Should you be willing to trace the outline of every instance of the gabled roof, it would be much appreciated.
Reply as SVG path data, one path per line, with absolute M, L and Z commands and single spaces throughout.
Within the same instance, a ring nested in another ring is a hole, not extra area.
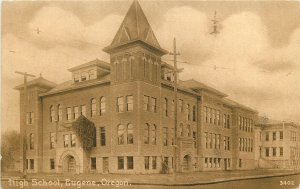
M 240 108 L 253 112 L 258 113 L 258 111 L 249 107 L 236 102 L 230 99 L 226 98 L 224 98 L 223 101 L 226 105 L 233 107 Z
M 110 70 L 110 64 L 106 62 L 102 61 L 98 59 L 95 59 L 95 60 L 88 62 L 72 68 L 68 69 L 68 71 L 72 71 L 70 72 L 76 71 L 83 68 L 87 68 L 89 67 L 96 66 L 106 70 Z
M 185 87 L 189 88 L 193 90 L 202 90 L 213 93 L 214 94 L 220 97 L 226 97 L 227 95 L 211 87 L 200 82 L 196 81 L 192 79 L 190 80 L 182 81 L 181 80 L 179 84 L 181 84 Z
M 154 34 L 154 33 L 141 7 L 138 1 L 134 0 L 125 17 L 112 42 L 110 46 L 109 46 L 103 49 L 107 52 L 111 49 L 131 43 L 138 41 L 141 41 L 150 46 L 164 53 L 168 52 L 164 50 L 160 47 L 160 46 L 158 41 Z
M 48 80 L 44 79 L 41 75 L 39 78 L 31 80 L 32 81 L 27 82 L 27 87 L 31 87 L 36 86 L 47 89 L 51 89 L 55 87 L 57 84 Z M 22 90 L 24 88 L 24 84 L 20 84 L 22 85 L 19 85 L 15 87 L 13 88 L 17 90 Z

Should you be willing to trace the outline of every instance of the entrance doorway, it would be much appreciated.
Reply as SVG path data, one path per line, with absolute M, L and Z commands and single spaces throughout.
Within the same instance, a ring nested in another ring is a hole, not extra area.
M 182 170 L 185 171 L 190 171 L 191 169 L 191 165 L 192 167 L 191 162 L 191 156 L 189 155 L 185 155 L 183 159 Z
M 66 173 L 76 173 L 76 162 L 74 157 L 70 155 L 68 156 L 66 156 L 64 161 L 63 164 L 63 171 Z

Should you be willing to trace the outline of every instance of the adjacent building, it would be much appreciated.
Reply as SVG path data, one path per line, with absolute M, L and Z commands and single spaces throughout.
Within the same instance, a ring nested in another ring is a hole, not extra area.
M 177 102 L 175 101 L 174 84 L 174 67 L 160 60 L 162 56 L 168 53 L 159 44 L 149 23 L 138 2 L 134 0 L 111 44 L 103 50 L 110 55 L 110 63 L 105 62 L 97 59 L 70 69 L 72 80 L 57 85 L 41 77 L 27 83 L 27 95 L 24 94 L 24 84 L 15 88 L 20 91 L 21 135 L 26 135 L 26 164 L 28 172 L 63 173 L 61 172 L 82 173 L 92 172 L 99 173 L 117 173 L 136 174 L 161 173 L 165 167 L 170 172 L 187 172 L 194 171 L 255 169 L 254 128 L 257 118 L 257 111 L 228 99 L 226 94 L 195 80 L 178 81 Z M 95 145 L 89 153 L 83 149 L 78 137 L 72 128 L 72 123 L 82 116 L 94 123 L 96 130 Z
M 261 119 L 255 127 L 255 133 L 256 149 L 255 158 L 257 161 L 257 166 L 260 168 L 266 168 L 289 169 L 300 169 L 300 126 L 294 123 L 290 122 L 285 122 L 271 121 L 267 119 Z

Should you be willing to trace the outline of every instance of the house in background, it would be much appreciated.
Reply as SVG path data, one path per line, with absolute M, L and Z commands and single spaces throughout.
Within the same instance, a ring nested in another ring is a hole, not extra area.
M 28 172 L 68 173 L 85 173 L 89 172 L 104 173 L 147 174 L 154 173 L 160 173 L 165 166 L 169 171 L 186 172 L 216 170 L 242 170 L 255 168 L 254 129 L 257 118 L 257 111 L 228 99 L 227 95 L 205 84 L 194 80 L 178 81 L 178 88 L 177 115 L 175 115 L 175 106 L 173 66 L 161 61 L 161 57 L 169 52 L 160 46 L 148 21 L 138 2 L 134 0 L 112 42 L 104 51 L 110 54 L 110 63 L 99 60 L 95 60 L 69 69 L 72 75 L 72 80 L 57 85 L 41 77 L 28 82 L 27 97 L 24 93 L 24 84 L 15 88 L 20 91 L 21 131 L 21 137 L 26 133 L 26 164 Z M 96 128 L 95 145 L 88 154 L 82 147 L 80 140 L 72 128 L 72 123 L 82 115 L 92 122 Z M 25 100 L 27 105 L 24 110 Z M 175 117 L 178 117 L 175 125 Z
M 261 117 L 255 127 L 255 146 L 256 150 L 255 154 L 255 158 L 257 161 L 257 166 L 260 168 L 267 168 L 290 169 L 300 169 L 300 125 L 290 122 L 282 122 L 270 120 Z

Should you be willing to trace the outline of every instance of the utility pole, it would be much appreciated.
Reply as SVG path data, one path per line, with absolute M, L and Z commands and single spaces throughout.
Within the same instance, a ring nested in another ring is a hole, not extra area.
M 15 73 L 19 74 L 23 76 L 24 76 L 24 113 L 25 121 L 23 123 L 23 135 L 21 141 L 23 141 L 23 147 L 22 145 L 23 153 L 23 178 L 26 178 L 27 173 L 27 169 L 26 164 L 27 166 L 26 151 L 27 138 L 26 135 L 26 128 L 27 122 L 26 124 L 27 108 L 28 95 L 27 92 L 27 78 L 30 77 L 35 77 L 34 75 L 28 74 L 26 73 L 28 72 L 22 72 L 16 71 Z M 20 130 L 22 130 L 21 128 Z
M 215 35 L 219 33 L 217 26 L 219 25 L 217 25 L 218 23 L 217 16 L 217 12 L 215 11 L 214 15 L 214 19 L 212 20 L 213 26 L 213 31 L 209 34 Z
M 176 45 L 176 38 L 174 38 L 173 43 L 173 52 L 170 52 L 169 54 L 174 56 L 174 67 L 173 71 L 174 75 L 174 168 L 173 173 L 174 171 L 174 177 L 177 171 L 177 152 L 178 148 L 177 143 L 177 113 L 178 111 L 177 106 L 178 102 L 177 98 L 178 77 L 177 60 L 177 56 L 181 54 L 177 52 Z

